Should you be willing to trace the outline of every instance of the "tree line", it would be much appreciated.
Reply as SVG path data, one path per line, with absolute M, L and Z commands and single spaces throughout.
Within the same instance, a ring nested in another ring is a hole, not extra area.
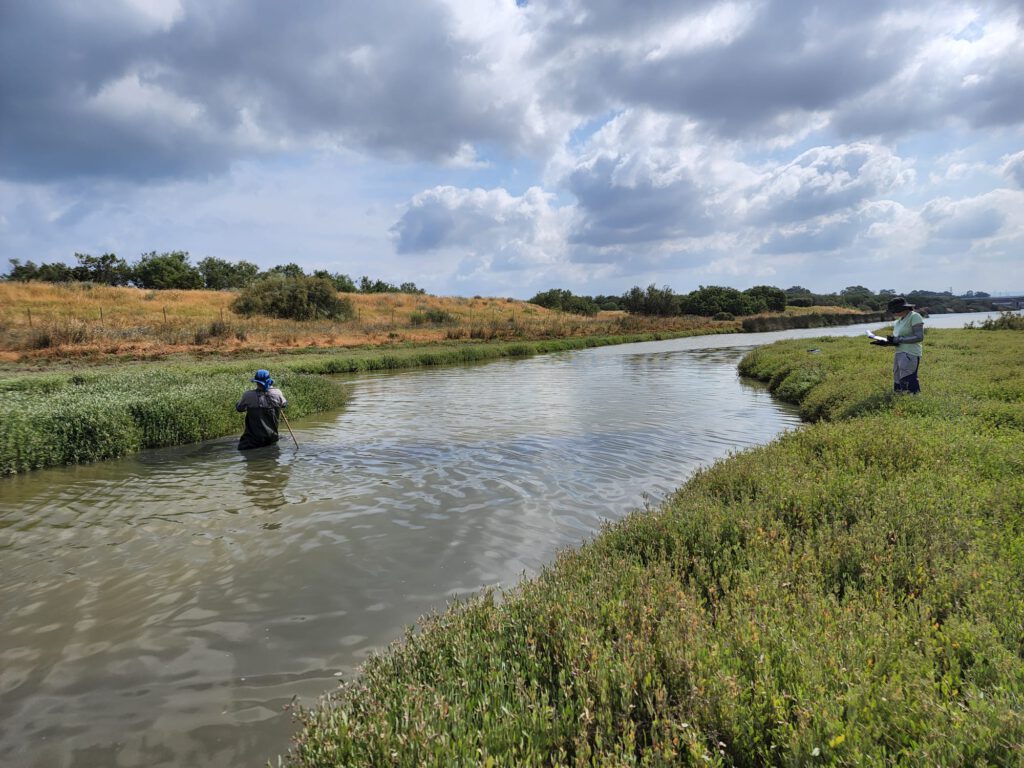
M 658 316 L 698 315 L 724 320 L 767 312 L 782 312 L 786 307 L 839 306 L 866 311 L 881 311 L 897 293 L 894 289 L 883 289 L 875 292 L 863 286 L 850 286 L 837 293 L 819 294 L 797 285 L 786 289 L 763 285 L 742 290 L 721 286 L 702 286 L 686 294 L 677 294 L 668 286 L 661 287 L 651 284 L 645 289 L 635 286 L 620 296 L 595 296 L 575 295 L 569 290 L 555 288 L 536 294 L 529 302 L 551 309 L 591 316 L 602 310 L 623 310 L 635 314 Z M 908 301 L 933 313 L 985 311 L 992 309 L 989 293 L 969 291 L 962 296 L 955 296 L 950 292 L 916 290 L 904 295 Z
M 112 253 L 97 255 L 75 253 L 76 265 L 71 267 L 61 262 L 36 264 L 30 260 L 24 263 L 17 259 L 10 259 L 11 269 L 3 278 L 9 281 L 86 282 L 115 286 L 130 286 L 157 290 L 176 289 L 239 290 L 248 288 L 260 281 L 275 277 L 291 279 L 314 278 L 327 281 L 340 293 L 426 293 L 410 281 L 398 285 L 364 276 L 357 283 L 349 275 L 318 270 L 308 274 L 298 265 L 293 263 L 262 270 L 255 264 L 244 260 L 233 262 L 214 257 L 206 257 L 193 266 L 187 251 L 175 251 L 160 253 L 153 251 L 130 263 Z
M 286 289 L 280 282 L 299 283 L 302 291 L 319 291 L 328 286 L 341 293 L 426 293 L 411 282 L 396 284 L 363 276 L 357 282 L 346 274 L 317 270 L 308 274 L 295 262 L 262 270 L 256 264 L 243 260 L 233 262 L 210 256 L 193 265 L 186 251 L 150 252 L 130 263 L 110 252 L 99 256 L 75 253 L 77 264 L 24 262 L 10 258 L 11 270 L 1 278 L 10 281 L 82 282 L 160 290 L 169 289 L 193 289 L 253 291 L 262 296 L 279 295 Z M 875 291 L 860 285 L 846 287 L 837 293 L 819 294 L 797 285 L 785 289 L 762 285 L 743 290 L 722 286 L 704 286 L 685 294 L 677 294 L 668 286 L 650 285 L 645 289 L 636 285 L 621 295 L 575 295 L 567 289 L 554 288 L 536 294 L 528 302 L 548 308 L 591 317 L 602 310 L 622 310 L 635 314 L 658 316 L 696 315 L 724 319 L 769 312 L 781 312 L 788 306 L 841 306 L 867 311 L 881 311 L 897 291 L 890 289 Z M 933 313 L 987 311 L 993 308 L 988 292 L 968 291 L 960 297 L 948 292 L 916 290 L 905 295 L 908 301 Z M 289 291 L 297 290 L 295 285 L 286 285 Z M 318 310 L 333 315 L 327 307 Z

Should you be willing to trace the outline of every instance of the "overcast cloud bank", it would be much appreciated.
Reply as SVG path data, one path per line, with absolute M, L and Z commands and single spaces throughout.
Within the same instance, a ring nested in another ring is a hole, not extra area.
M 874 289 L 1024 290 L 1024 6 L 1019 2 L 819 3 L 779 0 L 756 2 L 502 2 L 483 0 L 382 0 L 372 4 L 318 0 L 295 4 L 185 0 L 107 0 L 89 3 L 0 0 L 0 247 L 5 258 L 70 261 L 76 251 L 134 256 L 145 251 L 178 249 L 269 266 L 285 262 L 420 285 L 435 293 L 527 296 L 555 285 L 581 293 L 615 293 L 652 282 L 686 292 L 701 284 L 803 286 L 825 292 L 860 283 Z

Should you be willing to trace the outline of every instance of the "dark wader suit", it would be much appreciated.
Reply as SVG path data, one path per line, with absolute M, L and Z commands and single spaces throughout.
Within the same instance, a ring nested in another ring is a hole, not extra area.
M 288 404 L 280 390 L 274 387 L 264 390 L 259 388 L 246 391 L 236 406 L 236 410 L 245 413 L 245 430 L 238 443 L 238 450 L 246 450 L 274 444 L 279 440 L 278 427 L 280 410 Z

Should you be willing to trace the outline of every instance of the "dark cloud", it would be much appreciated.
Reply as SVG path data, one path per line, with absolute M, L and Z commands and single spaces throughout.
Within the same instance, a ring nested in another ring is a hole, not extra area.
M 544 31 L 550 51 L 570 49 L 559 72 L 553 73 L 551 94 L 560 99 L 570 98 L 578 109 L 591 110 L 600 102 L 642 106 L 696 117 L 730 136 L 765 131 L 773 119 L 794 111 L 811 112 L 830 109 L 888 79 L 898 72 L 916 39 L 912 33 L 884 29 L 881 16 L 890 4 L 876 0 L 854 4 L 775 1 L 746 10 L 735 34 L 707 44 L 675 50 L 665 39 L 665 29 L 687 17 L 723 5 L 718 3 L 691 3 L 681 10 L 679 3 L 627 4 L 608 2 L 569 11 Z M 673 33 L 685 37 L 685 29 Z
M 1018 125 L 1024 122 L 1024 45 L 1017 45 L 1010 55 L 1001 58 L 987 71 L 983 73 L 979 82 L 975 85 L 955 91 L 956 98 L 951 106 L 956 113 L 964 117 L 977 127 Z
M 96 175 L 142 179 L 221 172 L 236 156 L 280 149 L 296 142 L 325 142 L 375 152 L 435 160 L 456 155 L 466 142 L 485 141 L 514 146 L 522 130 L 521 107 L 510 98 L 494 100 L 487 65 L 479 48 L 455 36 L 449 11 L 440 2 L 383 0 L 371 4 L 322 0 L 289 5 L 272 0 L 228 4 L 193 1 L 184 3 L 184 13 L 168 26 L 154 25 L 126 10 L 104 15 L 102 2 L 88 12 L 60 2 L 5 3 L 0 34 L 0 106 L 5 122 L 0 143 L 0 173 L 9 178 L 42 179 Z
M 845 134 L 889 134 L 929 125 L 956 113 L 978 125 L 1013 125 L 1024 119 L 1024 59 L 1020 46 L 988 63 L 969 85 L 925 73 L 892 86 L 930 37 L 916 25 L 886 26 L 892 2 L 822 3 L 809 0 L 771 0 L 749 7 L 713 1 L 624 3 L 619 0 L 530 3 L 513 11 L 524 26 L 506 37 L 520 42 L 522 59 L 502 71 L 483 37 L 467 36 L 443 0 L 309 1 L 295 4 L 258 0 L 243 3 L 183 0 L 181 13 L 163 24 L 112 0 L 83 5 L 49 0 L 4 3 L 0 29 L 0 175 L 26 181 L 97 175 L 145 179 L 220 174 L 236 157 L 305 146 L 342 146 L 371 154 L 434 161 L 459 156 L 468 144 L 512 150 L 537 149 L 539 134 L 556 134 L 567 109 L 588 117 L 629 105 L 689 117 L 726 136 L 771 135 L 792 130 L 793 115 L 834 112 L 834 126 Z M 527 85 L 518 93 L 508 87 L 512 76 Z
M 1004 174 L 1015 182 L 1016 185 L 1024 189 L 1024 151 L 1009 158 L 1004 168 Z

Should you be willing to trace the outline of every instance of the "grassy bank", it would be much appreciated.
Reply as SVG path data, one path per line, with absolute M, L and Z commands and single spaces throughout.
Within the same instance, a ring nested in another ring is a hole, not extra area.
M 881 322 L 885 315 L 881 312 L 860 312 L 852 311 L 844 312 L 828 311 L 821 308 L 809 308 L 797 311 L 802 308 L 791 308 L 787 313 L 759 315 L 743 318 L 741 322 L 742 332 L 760 332 L 777 331 L 801 328 L 817 328 L 875 322 Z
M 929 331 L 920 397 L 890 397 L 890 353 L 853 338 L 791 341 L 755 351 L 743 366 L 821 421 L 703 471 L 658 510 L 635 513 L 507 594 L 483 597 L 426 620 L 315 709 L 300 712 L 303 727 L 288 761 L 294 766 L 619 765 L 1021 765 L 1024 746 L 1024 426 L 1024 334 L 1019 331 Z
M 578 337 L 527 342 L 487 343 L 451 342 L 427 346 L 372 348 L 349 351 L 319 351 L 226 360 L 199 359 L 86 368 L 73 372 L 15 374 L 0 378 L 0 393 L 4 401 L 4 417 L 0 422 L 0 476 L 52 466 L 115 458 L 141 449 L 189 443 L 240 432 L 243 418 L 232 409 L 256 367 L 268 367 L 290 401 L 289 414 L 296 417 L 341 407 L 347 398 L 343 387 L 323 375 L 464 363 L 613 344 L 652 340 L 686 334 L 647 333 L 624 336 Z
M 445 297 L 396 293 L 344 295 L 354 306 L 356 317 L 345 321 L 326 320 L 300 321 L 263 317 L 241 317 L 230 310 L 235 293 L 223 291 L 158 291 L 88 284 L 15 283 L 0 281 L 0 362 L 44 363 L 64 359 L 95 361 L 150 359 L 182 354 L 213 353 L 223 357 L 291 351 L 307 348 L 333 349 L 462 341 L 508 341 L 646 333 L 715 332 L 739 329 L 738 322 L 689 316 L 664 318 L 635 316 L 620 312 L 604 312 L 592 317 L 562 313 L 514 299 Z
M 356 312 L 354 319 L 298 321 L 264 317 L 241 317 L 230 310 L 235 293 L 223 291 L 150 290 L 89 284 L 19 283 L 0 281 L 0 366 L 51 365 L 64 362 L 93 364 L 211 353 L 225 358 L 309 349 L 335 349 L 490 341 L 536 341 L 550 339 L 656 333 L 711 333 L 821 326 L 859 322 L 863 314 L 844 307 L 787 307 L 784 313 L 729 320 L 692 316 L 654 317 L 607 311 L 590 317 L 560 312 L 510 298 L 444 297 L 413 294 L 344 294 Z

